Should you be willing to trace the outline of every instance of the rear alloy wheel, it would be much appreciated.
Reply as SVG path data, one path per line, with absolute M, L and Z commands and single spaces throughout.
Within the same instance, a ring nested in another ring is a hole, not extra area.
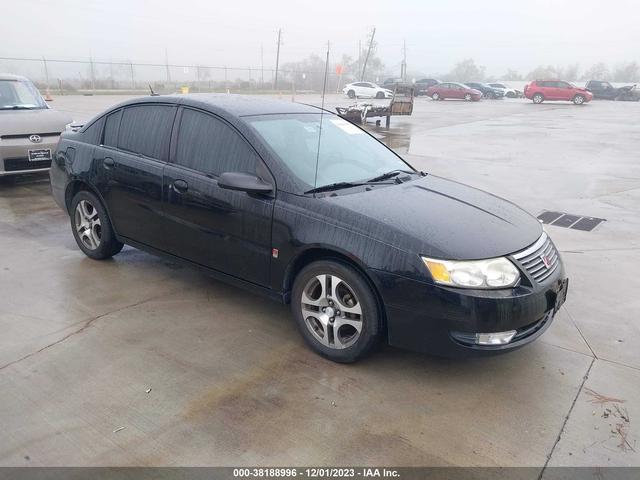
M 331 360 L 344 363 L 352 362 L 367 354 L 376 342 L 381 328 L 377 302 L 371 288 L 365 279 L 351 267 L 338 261 L 325 260 L 312 263 L 303 269 L 297 276 L 294 283 L 291 303 L 294 317 L 303 336 L 312 349 Z
M 585 100 L 585 97 L 582 95 L 578 94 L 574 96 L 573 101 L 574 104 L 579 105 L 583 104 Z
M 355 91 L 353 90 L 349 90 L 347 94 L 349 98 L 354 99 L 356 96 Z
M 493 99 L 495 98 L 495 94 L 492 92 L 487 92 L 487 94 L 485 95 L 487 99 Z
M 516 94 L 514 92 L 510 92 L 510 91 L 505 94 L 505 96 L 508 98 L 516 98 Z
M 379 99 L 384 99 L 385 97 L 385 96 L 384 92 L 377 92 L 376 94 L 376 98 Z
M 81 191 L 74 196 L 71 204 L 70 217 L 73 234 L 78 246 L 88 257 L 99 260 L 110 258 L 122 250 L 123 244 L 116 239 L 106 212 L 98 198 L 93 194 L 87 191 Z
M 464 95 L 464 99 L 467 101 L 471 101 L 472 99 L 472 95 L 469 93 L 468 93 Z
M 432 99 L 437 101 L 438 100 L 440 99 L 440 95 L 436 92 L 437 93 L 433 93 L 431 96 Z
M 538 104 L 542 103 L 544 101 L 544 97 L 541 93 L 538 93 L 534 94 L 532 99 L 533 101 L 533 103 Z

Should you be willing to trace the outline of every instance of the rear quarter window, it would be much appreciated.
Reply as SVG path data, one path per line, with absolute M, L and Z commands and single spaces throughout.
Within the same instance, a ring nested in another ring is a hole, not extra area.
M 104 132 L 102 144 L 106 146 L 117 147 L 117 141 L 118 131 L 122 113 L 122 110 L 118 110 L 118 111 L 110 114 L 106 117 L 105 122 Z
M 93 123 L 85 129 L 82 134 L 82 138 L 83 142 L 94 145 L 98 145 L 101 140 L 103 126 L 105 122 L 105 117 L 102 117 Z

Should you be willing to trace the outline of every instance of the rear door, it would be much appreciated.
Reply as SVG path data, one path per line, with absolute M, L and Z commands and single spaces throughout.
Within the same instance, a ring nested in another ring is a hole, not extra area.
M 177 129 L 174 134 L 171 161 L 164 170 L 164 213 L 166 217 L 166 232 L 167 250 L 175 255 L 248 281 L 265 286 L 269 285 L 269 270 L 271 255 L 271 225 L 274 202 L 274 196 L 255 195 L 219 188 L 217 180 L 220 174 L 226 172 L 241 172 L 259 174 L 262 178 L 275 184 L 263 163 L 249 143 L 230 125 L 222 119 L 209 113 L 184 107 L 178 115 Z
M 163 169 L 168 157 L 171 132 L 176 110 L 176 106 L 161 104 L 143 104 L 125 107 L 106 117 L 102 143 L 95 150 L 95 162 L 102 180 L 102 193 L 115 230 L 120 235 L 141 243 L 158 248 L 162 247 L 162 193 Z

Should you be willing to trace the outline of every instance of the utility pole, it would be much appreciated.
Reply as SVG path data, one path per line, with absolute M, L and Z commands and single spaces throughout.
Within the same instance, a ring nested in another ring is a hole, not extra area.
M 167 83 L 168 85 L 171 81 L 170 71 L 168 57 L 168 51 L 165 47 L 165 57 L 166 77 Z
M 281 42 L 281 29 L 278 30 L 277 47 L 276 65 L 275 68 L 274 89 L 275 90 L 277 90 L 278 84 L 278 78 L 279 58 Z
M 369 44 L 363 66 L 362 71 L 361 77 L 361 81 L 363 81 L 365 75 L 367 63 L 370 55 L 374 40 L 376 29 L 377 28 L 373 27 Z
M 362 55 L 361 40 L 359 40 L 358 43 L 358 72 L 361 72 L 362 62 Z
M 132 89 L 135 89 L 135 82 L 134 73 L 133 64 L 134 63 L 130 62 L 130 69 L 131 81 Z
M 404 82 L 406 82 L 406 72 L 407 68 L 406 61 L 406 40 L 403 40 L 403 60 L 401 66 L 401 77 Z
M 43 61 L 45 73 L 46 83 L 46 87 L 48 91 L 49 88 L 49 76 L 47 62 L 44 56 L 43 57 Z
M 94 64 L 93 59 L 94 58 L 90 57 L 90 63 L 91 83 L 91 88 L 94 93 L 95 90 L 95 79 Z
M 261 89 L 264 88 L 264 54 L 263 45 L 261 42 L 261 83 L 260 87 Z

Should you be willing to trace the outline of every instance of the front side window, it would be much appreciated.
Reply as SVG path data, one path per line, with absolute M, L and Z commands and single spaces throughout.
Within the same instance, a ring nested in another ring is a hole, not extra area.
M 47 107 L 45 102 L 42 98 L 38 91 L 32 83 L 27 81 L 7 80 L 0 80 L 0 110 L 18 109 L 46 109 Z
M 296 177 L 309 187 L 317 187 L 339 182 L 354 182 L 367 180 L 383 173 L 398 169 L 407 170 L 412 169 L 389 149 L 355 125 L 333 114 L 324 114 L 320 128 L 321 114 L 285 114 L 281 115 L 264 115 L 245 118 L 257 133 Z
M 123 113 L 118 136 L 118 148 L 133 153 L 161 160 L 166 160 L 170 141 L 171 131 L 175 114 L 175 108 L 167 105 L 138 105 L 125 108 Z
M 189 109 L 184 109 L 180 123 L 176 148 L 175 163 L 200 172 L 218 175 L 225 172 L 232 172 L 255 173 L 257 158 L 256 154 L 247 142 L 230 126 L 223 121 L 209 114 Z

